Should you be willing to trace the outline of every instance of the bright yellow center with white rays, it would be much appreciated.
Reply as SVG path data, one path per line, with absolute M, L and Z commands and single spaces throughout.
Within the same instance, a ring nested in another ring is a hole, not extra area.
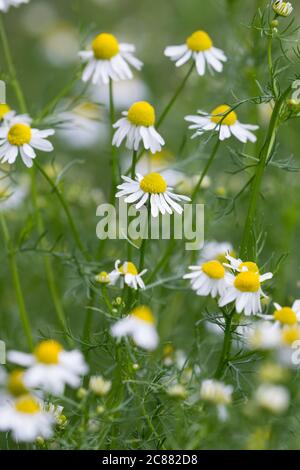
M 115 36 L 111 34 L 106 33 L 102 33 L 95 37 L 92 43 L 92 47 L 94 54 L 95 58 L 101 60 L 109 60 L 113 57 L 119 53 L 119 44 Z
M 15 404 L 15 408 L 18 412 L 28 414 L 35 414 L 41 411 L 41 408 L 38 402 L 33 396 L 29 395 L 24 395 L 17 400 Z
M 248 271 L 256 273 L 259 273 L 259 269 L 256 263 L 248 261 L 249 262 L 242 262 L 239 266 L 239 270 L 243 271 L 243 268 L 247 268 Z
M 295 341 L 300 340 L 300 328 L 296 326 L 291 326 L 293 327 L 288 327 L 283 330 L 282 334 L 282 338 L 283 342 L 289 345 L 292 345 Z
M 167 189 L 167 184 L 163 177 L 158 173 L 153 172 L 147 175 L 142 179 L 140 183 L 140 187 L 144 192 L 154 194 L 164 193 Z
M 28 391 L 24 384 L 23 377 L 24 379 L 24 371 L 19 369 L 15 369 L 17 370 L 12 371 L 9 375 L 7 383 L 7 388 L 10 393 L 15 396 L 25 395 Z
M 152 324 L 156 323 L 155 322 L 154 316 L 152 310 L 148 307 L 143 305 L 137 307 L 132 310 L 131 315 L 145 322 Z
M 59 362 L 59 355 L 63 350 L 62 346 L 56 341 L 54 340 L 45 340 L 38 344 L 34 350 L 34 354 L 38 361 L 42 363 L 50 365 L 51 364 L 58 364 Z
M 31 130 L 30 126 L 29 126 L 25 124 L 14 124 L 10 129 L 8 133 L 8 140 L 11 145 L 20 146 L 27 144 L 30 142 L 32 133 Z
M 6 104 L 0 104 L 0 120 L 3 120 L 4 116 L 9 112 L 11 111 L 11 108 Z
M 131 274 L 135 276 L 139 273 L 138 272 L 136 266 L 131 262 L 125 262 L 119 269 L 119 270 L 121 273 L 122 274 Z
M 195 32 L 192 35 L 187 38 L 186 43 L 189 49 L 195 52 L 199 52 L 209 50 L 213 45 L 213 43 L 209 35 L 204 31 L 199 30 Z
M 230 111 L 231 108 L 227 105 L 221 105 L 217 107 L 211 112 L 211 121 L 217 124 L 221 123 L 223 125 L 231 126 L 235 124 L 237 120 L 237 115 L 234 111 Z
M 225 269 L 223 265 L 218 261 L 217 260 L 213 260 L 205 263 L 202 266 L 202 271 L 208 276 L 213 279 L 221 279 L 224 277 L 225 273 Z
M 251 271 L 246 271 L 248 272 L 242 272 L 237 275 L 234 281 L 234 286 L 239 290 L 242 292 L 256 292 L 259 290 L 260 286 L 259 274 Z
M 293 325 L 297 323 L 297 316 L 295 312 L 289 307 L 284 307 L 279 310 L 274 311 L 274 319 L 285 325 Z
M 136 102 L 129 108 L 127 117 L 129 121 L 133 124 L 137 126 L 142 126 L 149 127 L 155 125 L 155 111 L 152 105 L 145 101 L 139 101 L 141 102 Z

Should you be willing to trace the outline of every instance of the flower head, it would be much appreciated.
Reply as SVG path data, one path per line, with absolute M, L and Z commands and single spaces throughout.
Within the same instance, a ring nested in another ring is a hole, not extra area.
M 267 320 L 273 321 L 281 326 L 287 326 L 291 327 L 297 325 L 300 321 L 300 300 L 295 300 L 292 307 L 286 306 L 282 306 L 278 303 L 274 303 L 275 310 L 272 315 L 262 315 L 263 318 Z
M 125 203 L 136 203 L 135 205 L 136 209 L 139 209 L 146 204 L 149 199 L 150 201 L 151 211 L 152 217 L 156 217 L 160 214 L 165 215 L 166 213 L 171 214 L 175 211 L 180 214 L 183 212 L 183 208 L 177 203 L 183 201 L 190 201 L 190 198 L 186 196 L 173 193 L 172 188 L 168 186 L 164 178 L 158 173 L 153 172 L 143 177 L 142 175 L 137 174 L 135 180 L 122 175 L 123 183 L 117 187 L 120 191 L 116 193 L 116 197 L 125 197 Z
M 164 54 L 172 60 L 178 68 L 191 59 L 195 61 L 197 72 L 201 77 L 205 74 L 206 67 L 217 72 L 222 72 L 223 68 L 223 62 L 228 61 L 223 51 L 215 47 L 211 38 L 206 31 L 198 30 L 187 38 L 185 44 L 177 46 L 170 46 L 165 49 Z
M 101 33 L 92 40 L 91 49 L 87 51 L 81 51 L 79 55 L 83 62 L 87 63 L 82 76 L 82 80 L 85 82 L 91 80 L 93 84 L 108 84 L 110 79 L 114 81 L 133 79 L 133 75 L 129 66 L 131 66 L 138 70 L 141 70 L 143 63 L 134 56 L 135 46 L 125 43 L 119 43 L 117 39 L 114 35 L 107 33 Z
M 66 384 L 76 389 L 80 383 L 80 377 L 86 373 L 88 369 L 85 363 L 81 352 L 76 350 L 68 352 L 64 350 L 61 344 L 54 340 L 44 340 L 35 347 L 33 354 L 28 354 L 11 350 L 8 354 L 8 361 L 28 368 L 24 373 L 23 380 L 26 387 L 31 388 L 39 388 L 56 395 L 62 395 Z
M 233 388 L 231 385 L 227 385 L 220 381 L 212 379 L 207 379 L 202 382 L 200 392 L 201 399 L 216 405 L 218 410 L 219 418 L 220 420 L 225 421 L 227 418 L 227 411 L 226 407 L 232 403 L 232 398 Z
M 34 158 L 36 158 L 36 154 L 34 148 L 46 152 L 50 152 L 53 150 L 53 146 L 46 138 L 56 133 L 53 129 L 39 130 L 31 127 L 31 120 L 27 115 L 14 116 L 10 115 L 11 119 L 7 120 L 4 116 L 4 123 L 0 130 L 0 160 L 2 163 L 7 162 L 10 164 L 14 164 L 19 152 L 24 164 L 28 167 L 32 167 Z
M 155 128 L 155 119 L 156 121 L 155 111 L 152 105 L 145 101 L 140 101 L 134 103 L 129 109 L 129 110 L 122 113 L 124 117 L 118 120 L 113 127 L 117 129 L 114 135 L 112 143 L 118 148 L 126 137 L 126 147 L 131 150 L 138 151 L 141 141 L 146 150 L 149 150 L 153 153 L 159 152 L 165 143 L 163 139 Z
M 96 395 L 100 396 L 104 396 L 108 394 L 111 389 L 112 385 L 111 381 L 109 381 L 105 380 L 102 376 L 91 376 L 89 383 L 89 389 Z
M 289 392 L 285 387 L 277 385 L 267 384 L 261 384 L 256 391 L 255 396 L 256 403 L 262 408 L 270 412 L 275 414 L 279 414 L 285 412 L 289 405 L 290 400 L 290 396 Z
M 214 298 L 218 296 L 222 296 L 225 294 L 227 286 L 227 281 L 226 281 L 228 274 L 225 269 L 223 265 L 220 261 L 216 260 L 212 260 L 205 262 L 198 266 L 190 266 L 189 269 L 193 272 L 184 275 L 184 279 L 190 279 L 191 283 L 191 288 L 195 291 L 197 295 L 202 296 L 206 296 L 210 295 Z
M 188 128 L 196 132 L 191 136 L 194 138 L 201 135 L 207 131 L 211 131 L 218 132 L 220 141 L 222 141 L 233 136 L 243 143 L 249 142 L 256 142 L 257 138 L 251 131 L 254 131 L 258 129 L 258 125 L 242 124 L 238 119 L 237 113 L 227 105 L 220 105 L 210 113 L 199 110 L 197 115 L 189 115 L 185 117 L 185 120 L 192 123 Z
M 22 4 L 27 3 L 30 1 L 28 0 L 0 0 L 0 11 L 7 12 L 11 6 L 16 7 L 20 6 Z
M 203 262 L 209 261 L 213 259 L 217 260 L 222 263 L 226 261 L 226 255 L 229 253 L 233 254 L 233 246 L 228 242 L 221 242 L 211 241 L 205 243 L 204 246 L 201 251 L 200 256 L 200 263 Z
M 152 310 L 146 306 L 138 306 L 132 310 L 132 312 L 126 317 L 120 320 L 112 326 L 111 331 L 112 335 L 117 338 L 125 336 L 131 336 L 134 342 L 139 346 L 147 350 L 154 350 L 158 344 L 158 336 L 155 325 L 155 319 Z
M 293 7 L 291 3 L 290 2 L 286 2 L 282 0 L 277 0 L 273 2 L 272 6 L 273 10 L 276 14 L 280 16 L 285 17 L 289 16 L 293 11 Z
M 142 270 L 139 274 L 134 262 L 127 261 L 122 264 L 119 259 L 115 263 L 115 268 L 108 276 L 110 280 L 111 284 L 115 284 L 121 278 L 121 283 L 123 288 L 124 283 L 130 287 L 136 290 L 139 288 L 145 289 L 145 285 L 143 279 L 142 281 L 142 277 L 147 271 L 147 269 Z

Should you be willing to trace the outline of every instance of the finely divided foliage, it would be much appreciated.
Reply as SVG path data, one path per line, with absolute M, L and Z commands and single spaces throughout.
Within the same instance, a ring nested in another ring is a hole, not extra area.
M 242 449 L 299 448 L 300 398 L 296 372 L 300 362 L 300 306 L 296 236 L 299 229 L 298 165 L 290 154 L 298 146 L 296 127 L 300 113 L 297 70 L 300 54 L 298 29 L 293 5 L 289 2 L 260 0 L 245 2 L 249 8 L 239 9 L 238 1 L 224 0 L 224 11 L 217 10 L 212 2 L 202 2 L 199 29 L 193 30 L 199 16 L 199 1 L 192 0 L 184 15 L 177 14 L 178 24 L 162 34 L 161 21 L 166 25 L 172 15 L 171 2 L 163 2 L 148 24 L 146 1 L 125 14 L 120 6 L 119 18 L 112 24 L 108 2 L 77 2 L 68 25 L 60 15 L 70 16 L 70 7 L 57 0 L 41 5 L 29 0 L 0 0 L 1 79 L 7 82 L 7 103 L 0 103 L 0 216 L 2 241 L 1 308 L 0 339 L 7 343 L 7 364 L 0 367 L 0 449 L 176 449 L 237 448 Z M 167 240 L 145 238 L 147 222 L 162 230 L 163 222 L 183 216 L 185 205 L 205 203 L 207 240 L 201 250 L 189 252 L 171 226 Z M 121 201 L 128 211 L 128 224 L 139 226 L 138 239 L 98 240 L 95 233 L 95 206 L 109 202 L 115 206 Z M 18 31 L 22 52 L 19 56 L 12 32 L 16 16 L 23 26 Z M 31 36 L 37 38 L 41 49 L 33 50 Z M 147 217 L 133 221 L 134 210 Z M 31 67 L 23 74 L 27 59 Z

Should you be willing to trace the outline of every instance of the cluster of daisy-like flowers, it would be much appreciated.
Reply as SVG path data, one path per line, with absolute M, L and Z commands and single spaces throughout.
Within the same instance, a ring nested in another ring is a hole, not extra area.
M 81 382 L 81 377 L 87 373 L 88 369 L 81 352 L 77 350 L 66 351 L 61 344 L 54 340 L 44 340 L 37 345 L 32 354 L 28 354 L 16 351 L 10 351 L 7 356 L 9 362 L 18 366 L 8 373 L 1 368 L 0 373 L 0 431 L 11 431 L 14 439 L 18 442 L 33 442 L 39 437 L 47 439 L 52 436 L 55 425 L 64 425 L 66 419 L 62 414 L 63 407 L 52 404 L 44 400 L 46 396 L 63 396 L 66 384 L 72 388 L 78 388 Z

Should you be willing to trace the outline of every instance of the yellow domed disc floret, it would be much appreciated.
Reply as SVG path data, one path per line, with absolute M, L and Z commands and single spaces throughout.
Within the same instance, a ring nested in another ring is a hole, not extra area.
M 244 292 L 253 292 L 253 293 L 258 291 L 260 287 L 260 283 L 259 276 L 257 273 L 250 271 L 246 272 L 242 272 L 237 275 L 234 281 L 234 285 L 239 291 Z
M 239 267 L 239 270 L 242 271 L 243 271 L 243 268 L 247 268 L 248 271 L 256 273 L 259 273 L 259 269 L 256 263 L 248 261 L 246 262 L 242 262 Z
M 39 362 L 46 364 L 58 364 L 59 360 L 59 355 L 63 350 L 63 348 L 57 341 L 53 340 L 45 340 L 38 344 L 34 350 L 34 354 Z
M 209 35 L 204 31 L 199 30 L 195 32 L 192 35 L 187 38 L 186 43 L 189 49 L 195 52 L 199 52 L 209 50 L 213 45 L 213 43 Z
M 282 337 L 283 342 L 289 345 L 291 345 L 296 341 L 300 340 L 300 331 L 299 327 L 295 326 L 291 326 L 293 327 L 288 327 L 284 329 L 283 328 Z
M 158 173 L 153 172 L 147 175 L 142 179 L 140 183 L 140 187 L 144 192 L 154 194 L 164 193 L 167 189 L 167 184 L 162 176 Z
M 202 271 L 208 276 L 213 279 L 220 279 L 224 278 L 225 273 L 225 269 L 223 265 L 218 261 L 217 260 L 213 260 L 205 263 L 202 266 Z
M 17 396 L 23 395 L 27 393 L 28 391 L 24 384 L 23 379 L 24 375 L 24 371 L 20 369 L 16 369 L 9 374 L 7 384 L 7 388 L 12 395 Z
M 291 308 L 287 307 L 283 307 L 283 308 L 274 312 L 274 316 L 275 320 L 276 320 L 283 324 L 289 325 L 293 325 L 297 323 L 297 318 L 296 314 Z
M 211 121 L 217 124 L 221 123 L 223 125 L 231 126 L 235 124 L 237 120 L 237 115 L 234 111 L 230 111 L 231 108 L 227 105 L 220 105 L 211 112 Z
M 102 33 L 96 36 L 92 42 L 92 47 L 94 54 L 95 58 L 101 60 L 109 60 L 113 57 L 119 53 L 119 44 L 117 40 L 114 35 L 106 33 Z
M 154 325 L 155 321 L 153 313 L 149 307 L 145 306 L 139 306 L 132 310 L 131 315 L 143 321 Z
M 41 408 L 38 402 L 33 396 L 29 395 L 23 395 L 17 400 L 15 404 L 15 408 L 18 412 L 28 414 L 35 414 L 41 411 Z
M 139 273 L 138 272 L 136 266 L 131 262 L 125 262 L 119 269 L 120 273 L 124 275 L 127 274 L 131 274 L 135 276 Z
M 137 126 L 142 126 L 149 127 L 155 125 L 155 111 L 152 105 L 145 101 L 141 101 L 135 103 L 129 108 L 127 117 L 129 121 L 133 124 Z
M 32 133 L 31 130 L 30 126 L 29 126 L 25 124 L 14 124 L 10 129 L 8 133 L 8 140 L 11 145 L 20 146 L 30 143 Z
M 6 104 L 0 104 L 0 120 L 3 120 L 4 116 L 9 112 L 11 111 L 11 108 Z

